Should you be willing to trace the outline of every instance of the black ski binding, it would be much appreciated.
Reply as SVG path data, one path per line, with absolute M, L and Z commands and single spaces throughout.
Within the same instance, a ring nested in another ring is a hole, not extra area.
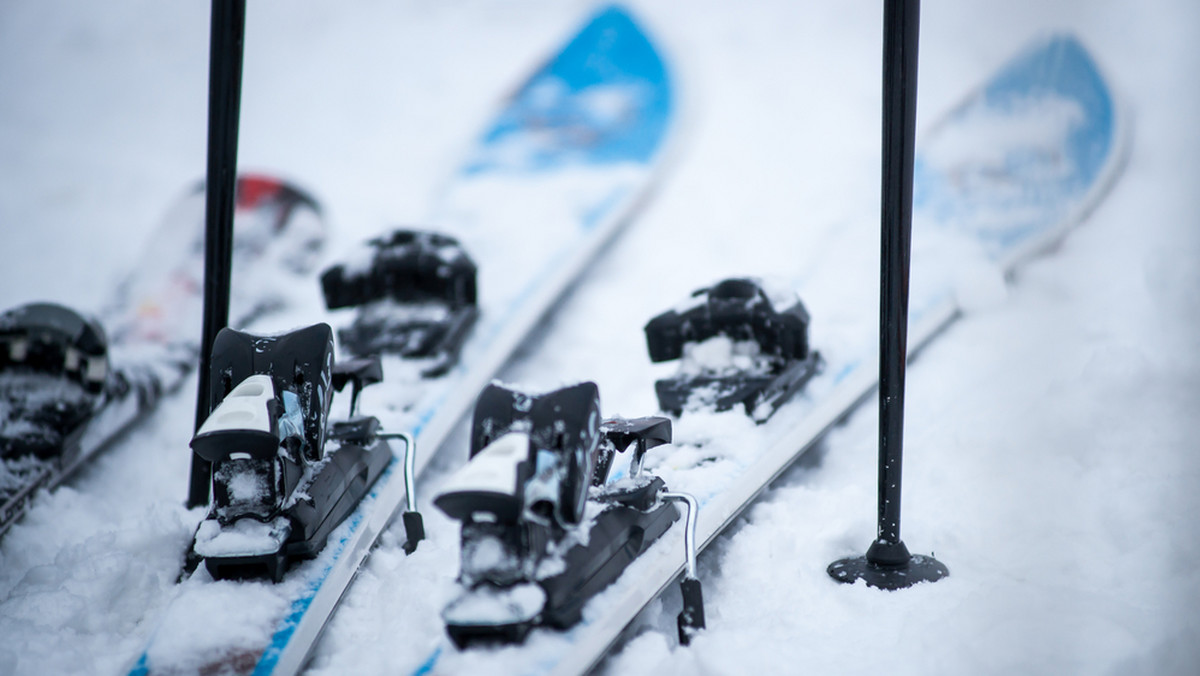
M 159 380 L 152 370 L 139 368 L 119 370 L 110 366 L 106 334 L 99 322 L 55 303 L 30 303 L 0 314 L 0 503 L 0 536 L 24 514 L 32 497 L 43 488 L 53 488 L 86 459 L 107 444 L 113 436 L 143 414 L 161 395 Z
M 357 317 L 350 326 L 339 331 L 339 339 L 347 351 L 358 356 L 396 354 L 407 359 L 431 360 L 431 364 L 422 371 L 422 376 L 430 378 L 442 375 L 456 364 L 464 342 L 478 316 L 476 293 L 476 266 L 455 238 L 436 233 L 402 229 L 367 243 L 369 263 L 364 265 L 338 264 L 325 271 L 320 277 L 328 309 L 359 307 Z
M 684 310 L 672 309 L 655 317 L 644 327 L 651 361 L 660 362 L 679 359 L 685 362 L 675 377 L 656 381 L 655 388 L 661 410 L 677 416 L 688 408 L 711 407 L 721 412 L 740 404 L 756 422 L 762 423 L 795 394 L 819 370 L 820 358 L 808 345 L 809 315 L 799 298 L 790 290 L 781 299 L 769 296 L 760 280 L 752 278 L 732 278 L 694 292 L 692 304 Z
M 106 336 L 100 324 L 60 305 L 49 303 L 35 303 L 18 307 L 0 316 L 0 458 L 9 458 L 32 455 L 45 459 L 59 454 L 69 436 L 82 429 L 102 402 L 109 374 Z
M 381 379 L 382 374 L 377 360 L 354 360 L 334 367 L 332 329 L 323 323 L 276 336 L 260 336 L 224 328 L 214 342 L 212 361 L 213 392 L 209 416 L 191 442 L 193 451 L 212 464 L 212 499 L 208 515 L 198 528 L 192 548 L 193 559 L 202 559 L 213 579 L 266 577 L 278 582 L 293 561 L 317 556 L 332 530 L 351 512 L 390 462 L 393 454 L 374 417 L 355 415 L 358 390 Z M 328 419 L 332 392 L 348 383 L 353 386 L 350 420 L 331 423 Z
M 94 416 L 103 406 L 117 381 L 109 369 L 105 334 L 99 323 L 58 304 L 32 303 L 0 313 L 0 462 L 0 536 L 24 513 L 36 490 L 53 485 L 82 455 L 80 441 Z
M 601 423 L 598 390 L 594 383 L 586 382 L 541 395 L 527 395 L 492 383 L 482 392 L 475 409 L 471 439 L 471 461 L 448 480 L 434 504 L 462 524 L 460 595 L 443 610 L 448 635 L 461 648 L 477 642 L 521 642 L 535 625 L 568 628 L 579 621 L 584 604 L 611 583 L 680 517 L 662 480 L 639 469 L 646 450 L 671 441 L 671 421 L 666 418 L 611 419 Z M 629 475 L 614 482 L 607 481 L 614 454 L 635 447 Z M 694 528 L 694 512 L 689 509 L 689 525 Z

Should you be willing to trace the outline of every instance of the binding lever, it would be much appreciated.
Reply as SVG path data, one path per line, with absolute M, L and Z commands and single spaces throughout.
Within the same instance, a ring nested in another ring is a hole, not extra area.
M 416 549 L 419 542 L 425 538 L 423 519 L 417 508 L 415 492 L 415 442 L 412 436 L 406 433 L 386 433 L 379 436 L 386 439 L 399 439 L 405 441 L 405 447 L 403 461 L 403 477 L 406 494 L 406 508 L 402 515 L 403 522 L 406 534 L 406 541 L 403 547 L 407 554 L 412 554 Z
M 670 419 L 660 416 L 648 416 L 629 419 L 617 417 L 605 420 L 601 425 L 601 430 L 605 443 L 601 444 L 591 485 L 600 486 L 606 482 L 616 453 L 626 451 L 631 444 L 635 445 L 629 473 L 630 477 L 636 477 L 641 473 L 646 452 L 651 448 L 670 443 L 672 439 L 672 425 Z
M 335 364 L 332 370 L 332 387 L 340 393 L 348 382 L 352 384 L 349 417 L 353 418 L 356 413 L 359 394 L 363 388 L 381 381 L 383 376 L 381 363 L 379 358 L 374 356 L 343 361 Z
M 700 630 L 706 628 L 701 584 L 697 576 L 696 565 L 697 558 L 696 549 L 696 526 L 699 506 L 695 497 L 687 493 L 665 491 L 660 496 L 665 500 L 681 502 L 686 506 L 684 541 L 686 556 L 686 571 L 680 583 L 683 602 L 683 607 L 677 618 L 680 643 L 688 646 L 693 635 Z

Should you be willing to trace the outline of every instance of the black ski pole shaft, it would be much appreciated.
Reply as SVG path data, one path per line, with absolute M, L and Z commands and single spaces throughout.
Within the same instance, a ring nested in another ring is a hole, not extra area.
M 949 575 L 945 566 L 931 556 L 911 555 L 900 537 L 900 512 L 902 453 L 913 183 L 914 175 L 919 16 L 919 0 L 886 0 L 884 9 L 883 126 L 881 212 L 881 252 L 878 513 L 877 536 L 865 555 L 834 561 L 826 571 L 842 583 L 863 579 L 869 586 L 886 589 L 900 589 L 922 581 L 934 581 Z
M 211 397 L 210 358 L 216 334 L 228 324 L 236 181 L 237 154 L 246 0 L 213 0 L 211 16 L 207 162 L 204 303 L 195 427 L 197 431 L 208 415 Z M 187 505 L 193 507 L 208 503 L 211 480 L 211 464 L 193 453 Z
M 885 4 L 882 177 L 882 206 L 880 334 L 878 540 L 892 544 L 900 543 L 900 508 L 907 330 L 918 61 L 919 0 L 888 0 Z

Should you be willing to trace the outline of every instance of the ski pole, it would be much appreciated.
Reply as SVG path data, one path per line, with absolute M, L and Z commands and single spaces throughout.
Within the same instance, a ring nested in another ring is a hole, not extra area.
M 246 0 L 213 0 L 211 20 L 208 125 L 204 299 L 203 324 L 199 360 L 195 429 L 198 430 L 211 411 L 211 389 L 210 358 L 216 334 L 228 324 L 236 180 L 238 134 Z M 186 506 L 190 508 L 208 504 L 211 479 L 211 464 L 193 453 Z
M 918 62 L 919 0 L 886 0 L 884 11 L 884 30 L 881 228 L 881 253 L 878 522 L 877 536 L 865 556 L 839 560 L 828 566 L 828 573 L 837 580 L 848 583 L 862 578 L 870 586 L 887 589 L 904 588 L 921 581 L 935 581 L 949 574 L 945 566 L 931 557 L 911 555 L 900 537 L 900 506 L 910 255 Z

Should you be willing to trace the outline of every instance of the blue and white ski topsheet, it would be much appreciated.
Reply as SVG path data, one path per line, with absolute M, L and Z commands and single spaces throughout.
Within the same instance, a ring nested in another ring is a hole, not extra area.
M 1075 223 L 1107 187 L 1122 155 L 1118 112 L 1101 74 L 1081 44 L 1069 35 L 1056 35 L 1021 54 L 984 87 L 930 132 L 917 158 L 914 198 L 915 220 L 957 230 L 975 238 L 988 259 L 1007 269 L 1062 235 L 1064 230 Z
M 1122 166 L 1126 142 L 1121 117 L 1105 81 L 1085 49 L 1069 34 L 1040 41 L 1014 59 L 919 139 L 916 172 L 913 263 L 909 347 L 911 355 L 960 313 L 981 276 L 1002 282 L 1004 272 L 1058 240 L 1104 196 Z M 706 547 L 764 488 L 875 388 L 877 381 L 877 251 L 860 243 L 846 245 L 825 269 L 805 271 L 793 284 L 812 312 L 813 345 L 826 359 L 824 370 L 764 425 L 757 425 L 738 408 L 721 414 L 687 410 L 675 423 L 675 442 L 649 451 L 645 465 L 672 489 L 693 493 L 701 503 L 696 541 Z M 536 629 L 522 645 L 460 651 L 444 636 L 417 655 L 395 656 L 412 674 L 447 673 L 580 674 L 596 664 L 633 618 L 685 569 L 684 537 L 670 531 L 627 569 L 619 580 L 585 606 L 581 623 L 564 632 Z M 847 263 L 863 263 L 852 268 L 864 277 L 848 282 Z
M 480 316 L 458 362 L 446 375 L 431 381 L 420 378 L 421 365 L 384 357 L 384 382 L 363 392 L 361 411 L 379 416 L 389 431 L 408 431 L 416 438 L 418 475 L 485 385 L 564 290 L 639 205 L 663 167 L 678 105 L 669 71 L 656 48 L 629 15 L 619 8 L 604 8 L 514 92 L 473 147 L 438 202 L 431 222 L 418 225 L 454 235 L 477 263 Z M 324 551 L 316 559 L 293 568 L 282 582 L 213 582 L 202 568 L 183 584 L 133 668 L 131 674 L 212 673 L 291 674 L 298 670 L 371 547 L 406 497 L 399 458 L 395 458 L 357 510 L 333 532 Z

